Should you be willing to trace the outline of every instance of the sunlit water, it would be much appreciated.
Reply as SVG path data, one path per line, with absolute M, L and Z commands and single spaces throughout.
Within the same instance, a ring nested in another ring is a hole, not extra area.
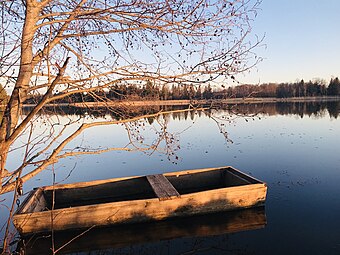
M 268 183 L 268 194 L 265 208 L 267 225 L 262 229 L 204 238 L 185 238 L 140 244 L 109 251 L 107 254 L 183 254 L 190 251 L 194 254 L 340 254 L 340 185 L 340 118 L 336 118 L 337 109 L 316 111 L 312 114 L 297 113 L 279 114 L 273 108 L 270 113 L 259 113 L 254 119 L 241 117 L 224 124 L 232 142 L 226 140 L 214 120 L 204 114 L 168 116 L 168 130 L 179 138 L 179 148 L 169 160 L 166 154 L 155 152 L 151 155 L 146 152 L 133 152 L 115 151 L 98 155 L 86 156 L 63 160 L 54 166 L 57 181 L 68 183 L 125 176 L 150 174 L 190 169 L 231 165 Z M 103 147 L 111 146 L 122 147 L 129 142 L 124 126 L 111 126 L 109 127 L 98 127 L 87 131 L 71 144 L 84 146 Z M 52 172 L 50 168 L 25 184 L 24 191 L 28 191 L 33 187 L 52 184 Z M 146 138 L 145 143 L 152 142 L 154 132 L 149 126 L 142 131 Z M 5 221 L 5 209 L 1 208 L 1 222 Z M 158 123 L 154 122 L 153 126 L 159 129 Z M 223 115 L 223 110 L 217 115 Z M 267 110 L 276 106 L 272 105 Z

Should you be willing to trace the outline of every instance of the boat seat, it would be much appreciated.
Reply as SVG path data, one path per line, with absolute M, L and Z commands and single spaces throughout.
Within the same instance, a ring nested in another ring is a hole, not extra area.
M 180 197 L 180 194 L 178 192 L 165 176 L 161 174 L 157 174 L 155 175 L 150 175 L 146 176 L 146 177 L 155 193 L 159 199 L 160 201 L 165 200 L 167 200 L 175 198 Z

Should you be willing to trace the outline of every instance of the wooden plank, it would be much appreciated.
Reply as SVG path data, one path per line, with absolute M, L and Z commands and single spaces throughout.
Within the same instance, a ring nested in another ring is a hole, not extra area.
M 148 181 L 146 177 L 139 177 L 137 178 L 124 180 L 96 185 L 92 185 L 84 187 L 79 188 L 57 189 L 55 191 L 55 209 L 73 206 L 71 207 L 94 204 L 112 202 L 125 201 L 132 200 L 153 198 L 157 198 Z M 47 202 L 51 205 L 52 199 L 53 190 L 45 190 L 45 195 Z
M 157 175 L 150 175 L 146 176 L 146 177 L 155 193 L 158 196 L 159 200 L 166 200 L 171 199 L 176 197 L 180 197 L 180 195 L 178 192 L 164 175 L 160 174 L 155 174 Z
M 164 176 L 166 177 L 170 176 L 174 176 L 178 177 L 182 175 L 193 174 L 207 172 L 213 171 L 228 170 L 228 169 L 233 167 L 229 166 L 221 166 L 223 167 L 206 168 L 197 169 L 185 170 L 174 172 L 163 173 Z
M 225 188 L 223 174 L 226 170 L 222 170 L 214 171 L 209 171 L 185 174 L 177 176 L 167 176 L 168 180 L 169 180 L 181 195 L 196 192 L 209 190 L 214 189 Z
M 247 174 L 233 167 L 229 167 L 228 171 L 233 173 L 237 175 L 238 176 L 243 177 L 243 179 L 245 179 L 249 181 L 250 183 L 254 184 L 258 183 L 262 183 L 266 184 L 263 181 L 259 180 L 254 177 Z
M 252 183 L 247 179 L 242 176 L 239 175 L 230 171 L 225 171 L 224 182 L 225 182 L 225 186 L 234 186 L 247 185 Z
M 94 185 L 98 185 L 113 182 L 132 179 L 137 178 L 143 176 L 131 176 L 129 177 L 124 177 L 116 178 L 101 180 L 90 181 L 86 182 L 82 182 L 67 184 L 60 184 L 52 186 L 48 186 L 40 187 L 45 190 L 62 189 L 77 188 L 86 187 Z M 186 170 L 175 172 L 164 173 L 163 175 L 166 176 L 178 176 L 187 174 L 204 172 L 218 170 L 233 168 L 230 166 L 222 166 L 224 167 L 209 168 Z
M 27 213 L 35 212 L 43 210 L 46 206 L 46 202 L 44 197 L 43 194 L 43 190 L 40 188 L 30 192 L 30 193 L 19 207 L 16 212 L 16 214 L 23 213 Z

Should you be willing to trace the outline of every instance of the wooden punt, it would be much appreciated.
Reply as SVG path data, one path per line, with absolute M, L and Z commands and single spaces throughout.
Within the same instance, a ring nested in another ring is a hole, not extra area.
M 72 229 L 87 228 L 95 226 L 103 226 L 117 224 L 142 222 L 162 220 L 169 218 L 203 214 L 247 208 L 264 205 L 266 197 L 267 187 L 265 183 L 245 174 L 234 168 L 228 166 L 224 167 L 199 169 L 144 176 L 138 176 L 88 182 L 41 187 L 32 191 L 18 209 L 13 217 L 13 223 L 19 233 L 24 234 Z

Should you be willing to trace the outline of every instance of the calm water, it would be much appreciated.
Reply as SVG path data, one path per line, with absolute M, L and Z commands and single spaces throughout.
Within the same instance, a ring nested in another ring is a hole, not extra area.
M 163 153 L 155 152 L 151 155 L 141 152 L 111 152 L 97 155 L 66 159 L 55 165 L 56 179 L 65 183 L 134 175 L 140 175 L 208 167 L 231 165 L 268 183 L 268 194 L 265 209 L 266 225 L 257 229 L 229 234 L 222 231 L 208 234 L 213 236 L 185 237 L 158 241 L 153 239 L 115 249 L 105 246 L 101 252 L 90 254 L 340 254 L 340 155 L 340 116 L 339 103 L 323 104 L 274 104 L 246 106 L 240 106 L 238 110 L 245 113 L 258 113 L 255 119 L 233 116 L 232 122 L 222 122 L 232 142 L 226 140 L 212 117 L 231 116 L 225 111 L 220 111 L 210 114 L 177 114 L 166 117 L 169 132 L 173 133 L 180 140 L 172 147 L 177 149 L 170 159 Z M 87 131 L 69 147 L 80 146 L 103 147 L 110 146 L 123 147 L 129 142 L 124 126 L 110 127 L 100 127 Z M 24 185 L 25 192 L 36 186 L 52 184 L 52 170 L 46 170 Z M 154 124 L 145 126 L 144 130 L 139 129 L 146 139 L 143 143 L 151 143 L 156 136 L 155 129 L 161 129 L 157 121 L 148 120 Z M 86 234 L 95 239 L 99 232 L 95 232 Z M 4 212 L 0 218 L 4 221 Z

